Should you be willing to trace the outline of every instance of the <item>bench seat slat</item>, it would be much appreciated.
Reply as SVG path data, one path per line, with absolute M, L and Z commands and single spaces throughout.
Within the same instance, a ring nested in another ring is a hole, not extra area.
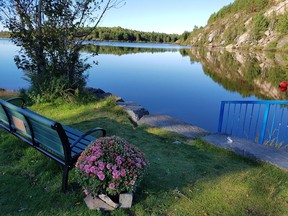
M 77 136 L 69 133 L 66 133 L 66 134 L 69 139 L 70 141 L 71 139 L 71 143 L 70 144 L 72 144 L 72 142 L 73 142 L 81 136 Z M 86 137 L 81 140 L 81 142 L 85 142 L 86 144 L 86 142 L 90 143 L 91 141 L 96 140 L 96 138 L 91 136 L 87 138 L 88 137 Z M 82 134 L 84 134 L 83 132 Z
M 76 146 L 80 148 L 84 149 L 92 142 L 85 141 L 81 141 L 77 143 Z M 68 139 L 70 144 L 72 144 L 74 140 Z
M 85 133 L 82 132 L 67 126 L 63 126 L 64 131 L 65 130 L 67 137 L 76 139 Z M 96 139 L 96 138 L 91 135 L 89 135 L 84 138 L 82 139 L 90 142 L 92 141 Z
M 84 150 L 85 149 L 80 149 L 76 147 L 75 146 L 71 152 L 72 158 L 75 158 L 79 156 Z
M 88 135 L 77 143 L 71 150 L 72 158 L 73 158 L 81 154 L 85 149 L 91 142 L 92 141 L 96 139 L 96 138 L 90 135 Z M 82 132 L 67 126 L 63 126 L 64 129 L 68 138 L 70 145 L 83 134 L 85 134 Z
M 90 144 L 92 140 L 94 140 L 96 139 L 95 138 L 91 139 L 91 141 L 90 141 L 84 140 L 79 141 L 71 150 L 72 158 L 74 158 L 74 157 L 79 155 L 85 150 L 88 145 L 90 145 Z M 70 145 L 76 140 L 75 138 L 71 139 L 72 138 L 67 139 L 69 140 Z
M 79 156 L 86 148 L 91 142 L 92 141 L 96 140 L 96 138 L 90 135 L 88 135 L 80 141 L 71 149 L 72 158 Z M 82 132 L 69 127 L 65 126 L 63 127 L 67 135 L 70 145 L 84 133 Z

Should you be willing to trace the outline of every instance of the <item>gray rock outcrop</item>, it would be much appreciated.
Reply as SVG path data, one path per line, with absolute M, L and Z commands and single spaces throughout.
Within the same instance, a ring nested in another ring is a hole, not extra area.
M 184 136 L 185 138 L 190 139 L 195 139 L 195 138 L 207 135 L 209 132 L 199 127 L 188 124 L 179 120 L 166 115 L 148 115 L 143 117 L 142 117 L 138 123 L 140 125 L 146 125 L 162 129 L 173 132 L 175 132 Z
M 138 121 L 144 116 L 149 114 L 148 110 L 147 110 L 143 107 L 142 106 L 135 103 L 136 102 L 129 101 L 127 102 L 117 102 L 117 106 L 118 105 L 124 108 L 124 109 L 131 118 L 132 121 L 137 124 Z

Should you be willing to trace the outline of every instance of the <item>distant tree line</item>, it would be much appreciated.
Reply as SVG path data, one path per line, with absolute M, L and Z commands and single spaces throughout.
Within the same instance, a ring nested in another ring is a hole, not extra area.
M 105 27 L 97 27 L 90 35 L 88 38 L 90 40 L 110 41 L 137 42 L 142 42 L 163 43 L 175 43 L 179 40 L 181 36 L 177 34 L 170 34 L 154 32 L 146 32 L 127 29 L 126 29 L 119 27 L 111 27 L 113 28 Z M 10 33 L 6 31 L 1 31 L 0 34 L 0 38 L 8 38 L 10 37 Z M 85 28 L 79 31 L 79 38 L 84 34 L 88 32 L 92 32 L 90 28 Z
M 92 33 L 89 38 L 90 40 L 111 41 L 115 41 L 136 42 L 143 42 L 164 43 L 174 43 L 178 41 L 180 37 L 180 35 L 176 34 L 170 34 L 154 32 L 146 32 L 127 29 L 126 29 L 119 27 L 111 27 L 113 28 L 105 27 L 97 27 Z M 89 29 L 85 29 L 82 31 L 89 31 Z

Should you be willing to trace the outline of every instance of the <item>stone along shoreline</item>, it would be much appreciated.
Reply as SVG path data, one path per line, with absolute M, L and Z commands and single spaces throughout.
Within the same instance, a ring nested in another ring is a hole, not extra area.
M 207 130 L 184 122 L 170 116 L 161 114 L 150 114 L 149 111 L 142 106 L 133 101 L 129 101 L 125 102 L 122 98 L 115 96 L 117 99 L 117 105 L 121 106 L 125 110 L 128 115 L 130 120 L 135 126 L 142 125 L 146 125 L 152 127 L 163 129 L 168 131 L 175 132 L 181 135 L 188 140 L 193 139 L 200 137 L 207 136 L 205 135 L 211 134 Z M 100 89 L 95 89 L 90 87 L 86 89 L 91 92 L 100 98 L 105 98 L 113 95 Z
M 205 141 L 215 146 L 229 150 L 234 152 L 242 156 L 254 159 L 258 161 L 267 162 L 287 171 L 288 169 L 288 152 L 286 148 L 282 149 L 273 148 L 273 147 L 265 145 L 261 145 L 249 140 L 239 138 L 217 133 L 213 134 L 204 129 L 184 122 L 167 115 L 159 114 L 150 114 L 149 111 L 140 105 L 132 101 L 125 102 L 122 98 L 116 96 L 117 100 L 117 105 L 121 106 L 127 113 L 131 122 L 136 126 L 141 125 L 146 125 L 152 127 L 163 129 L 168 131 L 175 132 L 181 135 L 188 140 L 191 140 L 197 138 L 201 138 Z M 100 89 L 87 88 L 87 90 L 93 93 L 100 98 L 105 98 L 113 95 L 110 93 L 108 93 Z M 172 144 L 179 144 L 182 142 L 176 141 Z

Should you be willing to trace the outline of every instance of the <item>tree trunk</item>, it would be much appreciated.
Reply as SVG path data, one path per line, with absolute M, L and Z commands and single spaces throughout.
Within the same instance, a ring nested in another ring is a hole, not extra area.
M 39 0 L 36 13 L 37 13 L 37 32 L 38 44 L 36 56 L 38 59 L 37 63 L 38 75 L 42 76 L 41 75 L 45 72 L 45 61 L 44 50 L 44 46 L 42 38 L 42 7 L 43 5 L 42 0 Z

